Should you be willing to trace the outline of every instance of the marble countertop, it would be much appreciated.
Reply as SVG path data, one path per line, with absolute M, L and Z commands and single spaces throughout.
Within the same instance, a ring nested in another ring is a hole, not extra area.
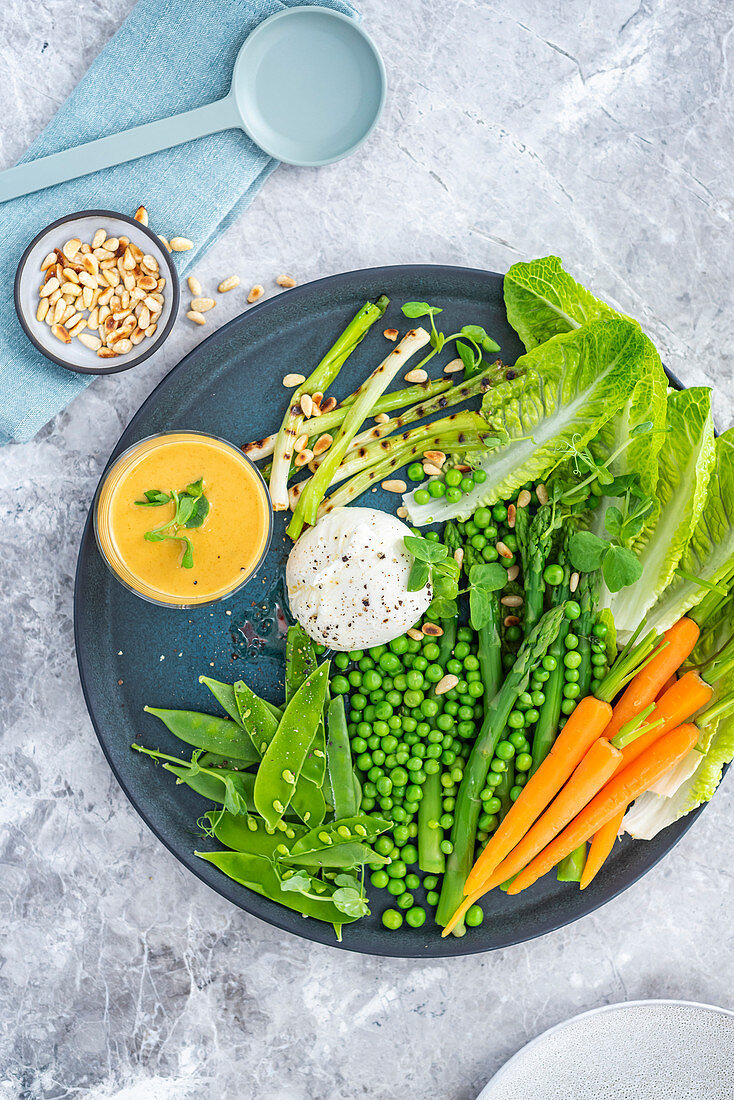
M 0 450 L 0 560 L 2 564 L 0 699 L 5 745 L 0 764 L 2 839 L 0 975 L 0 1100 L 230 1100 L 353 1100 L 358 1097 L 470 1100 L 507 1056 L 545 1028 L 583 1009 L 629 999 L 668 996 L 732 1006 L 731 862 L 734 783 L 731 777 L 677 848 L 643 880 L 602 910 L 541 940 L 485 956 L 432 962 L 385 960 L 342 953 L 285 935 L 234 908 L 186 872 L 146 829 L 118 787 L 100 751 L 84 706 L 73 653 L 72 594 L 77 542 L 98 475 L 126 422 L 156 382 L 207 332 L 181 321 L 162 354 L 140 371 L 99 379 L 31 442 Z M 270 178 L 248 212 L 202 261 L 196 273 L 207 286 L 236 271 L 246 286 L 290 272 L 301 282 L 334 272 L 378 264 L 424 261 L 504 270 L 516 259 L 556 252 L 582 281 L 641 320 L 671 368 L 687 383 L 714 384 L 719 427 L 732 423 L 731 358 L 734 338 L 731 164 L 734 45 L 732 13 L 725 3 L 693 0 L 685 6 L 622 0 L 494 0 L 363 0 L 364 19 L 385 57 L 391 87 L 384 117 L 373 139 L 350 160 L 318 171 L 282 168 Z M 131 7 L 131 0 L 57 0 L 39 5 L 7 0 L 0 12 L 0 93 L 6 122 L 0 137 L 0 167 L 9 166 L 49 119 Z M 243 295 L 221 298 L 216 323 L 240 311 Z

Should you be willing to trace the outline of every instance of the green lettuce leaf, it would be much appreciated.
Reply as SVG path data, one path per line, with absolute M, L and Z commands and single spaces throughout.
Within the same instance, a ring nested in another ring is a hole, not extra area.
M 647 792 L 637 799 L 623 820 L 623 830 L 640 839 L 650 839 L 663 829 L 711 799 L 721 779 L 724 767 L 734 759 L 734 715 L 730 713 L 721 718 L 711 738 L 708 750 L 693 775 L 680 786 L 673 796 L 667 797 Z
M 564 271 L 560 259 L 554 255 L 523 263 L 516 263 L 508 271 L 504 280 L 504 293 L 507 317 L 528 351 L 559 334 L 573 331 L 590 322 L 624 316 L 594 296 Z
M 648 627 L 663 632 L 703 598 L 708 589 L 692 578 L 699 578 L 705 583 L 727 585 L 734 573 L 734 427 L 717 438 L 715 442 L 715 461 L 709 478 L 706 499 L 687 548 L 679 563 L 679 568 L 688 574 L 689 578 L 677 577 L 660 596 L 647 616 Z
M 573 332 L 557 336 L 518 359 L 521 376 L 486 392 L 481 410 L 495 431 L 506 432 L 510 442 L 487 455 L 481 464 L 488 478 L 454 504 L 441 497 L 425 505 L 417 505 L 414 491 L 402 498 L 414 525 L 468 517 L 479 505 L 488 505 L 506 497 L 526 482 L 544 477 L 564 459 L 568 444 L 584 447 L 603 425 L 627 403 L 641 378 L 654 369 L 658 353 L 637 326 L 621 318 L 595 322 Z
M 652 524 L 647 525 L 634 547 L 643 569 L 643 575 L 637 583 L 612 595 L 602 594 L 602 603 L 612 611 L 620 638 L 624 642 L 674 578 L 675 570 L 685 551 L 703 511 L 715 458 L 714 426 L 711 411 L 711 390 L 704 387 L 696 387 L 678 392 L 671 392 L 667 401 L 667 432 L 658 436 L 663 445 L 657 456 L 657 485 L 644 485 L 645 491 L 655 497 L 657 504 Z M 649 466 L 634 452 L 628 469 L 644 473 L 644 482 L 649 479 Z M 640 442 L 650 439 L 650 434 L 638 437 Z

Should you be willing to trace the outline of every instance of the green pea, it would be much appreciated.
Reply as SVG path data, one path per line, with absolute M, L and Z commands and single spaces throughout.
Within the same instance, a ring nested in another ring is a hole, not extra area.
M 561 712 L 565 715 L 570 715 L 575 708 L 576 704 L 574 700 L 566 698 L 563 698 L 561 705 Z
M 387 886 L 389 879 L 388 875 L 384 869 L 380 869 L 372 873 L 370 880 L 373 886 L 379 889 L 383 889 Z
M 462 493 L 466 494 L 472 491 L 474 487 L 474 483 L 472 478 L 468 477 L 463 477 L 460 482 L 460 486 Z
M 417 862 L 418 858 L 418 852 L 416 847 L 412 844 L 407 844 L 402 848 L 401 857 L 405 864 L 413 864 Z
M 578 619 L 581 614 L 581 608 L 577 601 L 570 600 L 565 605 L 564 614 L 567 619 L 572 621 Z
M 497 773 L 503 773 L 507 771 L 508 765 L 506 761 L 495 756 L 490 765 L 491 771 Z
M 479 507 L 474 514 L 473 520 L 477 528 L 484 529 L 490 524 L 492 518 L 489 509 L 483 507 Z
M 439 893 L 433 890 L 427 892 L 426 899 L 427 903 L 432 907 L 437 907 L 439 900 Z
M 602 667 L 606 666 L 606 655 L 603 653 L 592 652 L 591 657 L 591 664 L 598 667 Z
M 424 480 L 425 476 L 421 463 L 416 462 L 409 465 L 407 471 L 407 475 L 410 480 L 416 482 L 420 482 Z
M 403 925 L 403 917 L 400 912 L 394 909 L 386 909 L 382 915 L 382 922 L 385 927 L 390 930 L 397 930 Z
M 439 478 L 435 478 L 428 482 L 427 490 L 430 496 L 435 499 L 443 497 L 446 493 L 446 487 L 444 482 Z
M 484 913 L 482 909 L 478 904 L 473 904 L 467 911 L 464 918 L 466 924 L 470 927 L 478 927 L 483 923 L 484 917 Z
M 518 798 L 522 791 L 522 786 L 518 784 L 512 787 L 509 792 L 510 800 L 514 802 Z
M 576 669 L 582 664 L 582 655 L 576 651 L 571 650 L 564 655 L 563 662 L 566 668 L 571 669 Z
M 414 898 L 412 894 L 406 890 L 407 891 L 397 898 L 397 904 L 400 909 L 405 910 L 410 910 L 414 903 Z
M 531 768 L 533 760 L 531 754 L 523 752 L 517 755 L 515 759 L 515 769 L 519 772 L 526 772 Z
M 602 622 L 597 622 L 592 629 L 593 635 L 598 638 L 605 638 L 608 632 L 608 627 L 606 623 Z
M 439 848 L 444 854 L 449 855 L 453 853 L 454 849 L 453 843 L 449 839 L 445 839 L 440 842 Z
M 475 483 L 480 484 L 485 482 L 487 478 L 487 473 L 483 468 L 478 468 L 472 471 L 472 477 Z
M 386 888 L 389 893 L 394 897 L 398 897 L 404 893 L 406 889 L 404 881 L 401 879 L 390 879 Z
M 414 928 L 419 928 L 425 923 L 426 917 L 425 909 L 419 906 L 414 906 L 409 909 L 405 915 L 405 920 L 408 925 Z
M 510 728 L 517 730 L 523 729 L 525 725 L 525 719 L 523 714 L 519 710 L 514 710 L 508 715 L 507 724 Z
M 578 683 L 565 683 L 563 689 L 563 694 L 566 698 L 573 699 L 578 698 L 580 691 L 580 687 Z
M 563 567 L 558 564 L 550 564 L 544 569 L 543 578 L 546 584 L 554 587 L 561 584 L 564 578 L 564 572 Z
M 425 489 L 421 488 L 416 490 L 414 495 L 416 504 L 421 505 L 425 505 L 429 503 L 431 499 L 430 493 Z
M 481 551 L 483 559 L 487 562 L 493 562 L 497 560 L 499 556 L 497 549 L 494 545 L 488 544 Z
M 461 472 L 454 468 L 450 468 L 446 472 L 444 480 L 447 486 L 454 488 L 460 486 L 462 478 Z
M 488 798 L 484 801 L 484 811 L 488 814 L 497 814 L 501 808 L 501 800 L 494 795 Z
M 542 660 L 541 664 L 544 670 L 550 672 L 554 671 L 557 667 L 557 658 L 551 654 L 547 654 Z
M 337 695 L 345 695 L 349 693 L 350 689 L 350 684 L 348 679 L 344 676 L 339 675 L 332 678 L 330 683 L 331 691 Z
M 492 515 L 495 521 L 503 523 L 507 520 L 508 513 L 507 508 L 504 504 L 498 503 L 493 506 L 492 511 Z
M 496 756 L 501 760 L 506 761 L 512 760 L 515 755 L 515 747 L 510 741 L 504 740 L 498 743 L 495 752 Z
M 482 813 L 478 820 L 478 827 L 486 833 L 490 833 L 497 827 L 499 820 L 496 814 Z

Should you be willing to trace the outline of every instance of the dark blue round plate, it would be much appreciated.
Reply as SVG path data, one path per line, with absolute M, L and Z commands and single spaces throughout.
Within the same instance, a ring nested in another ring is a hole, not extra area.
M 206 808 L 205 802 L 148 758 L 130 750 L 132 740 L 181 756 L 181 744 L 142 709 L 145 705 L 218 711 L 211 695 L 197 680 L 202 673 L 229 682 L 244 677 L 256 691 L 275 701 L 283 697 L 282 611 L 284 567 L 288 549 L 282 513 L 277 516 L 269 555 L 256 578 L 229 600 L 215 606 L 187 612 L 156 607 L 132 595 L 109 574 L 96 548 L 90 513 L 83 536 L 76 577 L 75 634 L 81 682 L 92 721 L 110 766 L 134 807 L 160 840 L 198 877 L 241 908 L 281 928 L 312 940 L 337 946 L 331 926 L 301 916 L 247 890 L 192 854 L 194 849 L 217 846 L 202 838 L 195 824 Z M 392 300 L 387 313 L 343 367 L 336 396 L 350 392 L 381 359 L 388 348 L 381 329 L 393 326 L 406 330 L 399 304 L 407 300 L 426 300 L 443 308 L 443 331 L 454 331 L 465 323 L 481 323 L 500 343 L 504 360 L 512 364 L 523 349 L 505 316 L 501 275 L 480 270 L 418 265 L 370 269 L 333 276 L 295 289 L 259 305 L 217 330 L 169 373 L 142 406 L 121 437 L 111 460 L 137 440 L 165 429 L 198 429 L 240 444 L 269 434 L 280 422 L 286 398 L 281 379 L 288 372 L 308 373 L 363 302 L 385 292 Z M 511 898 L 496 890 L 485 900 L 485 923 L 459 939 L 442 939 L 436 926 L 387 932 L 379 920 L 385 897 L 372 890 L 372 915 L 344 928 L 343 949 L 373 954 L 403 957 L 438 957 L 469 954 L 516 944 L 568 924 L 605 903 L 648 871 L 694 822 L 693 813 L 651 841 L 618 843 L 603 872 L 585 892 L 546 875 L 533 889 Z M 379 489 L 362 497 L 361 504 L 394 510 L 396 497 Z

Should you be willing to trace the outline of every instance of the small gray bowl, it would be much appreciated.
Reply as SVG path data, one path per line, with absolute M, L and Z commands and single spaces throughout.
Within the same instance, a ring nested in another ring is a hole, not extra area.
M 70 215 L 54 222 L 41 231 L 26 248 L 17 269 L 14 287 L 15 308 L 21 325 L 34 346 L 53 362 L 75 372 L 89 374 L 113 374 L 132 368 L 147 359 L 162 346 L 172 329 L 180 301 L 180 289 L 177 271 L 166 248 L 152 231 L 127 215 L 105 210 L 87 210 Z M 46 255 L 55 248 L 62 248 L 65 242 L 74 237 L 90 242 L 98 228 L 104 228 L 110 237 L 126 236 L 146 253 L 155 257 L 166 283 L 163 293 L 165 301 L 156 332 L 127 353 L 110 360 L 101 359 L 75 337 L 68 346 L 53 336 L 48 323 L 35 319 L 39 300 L 38 291 L 43 279 L 40 267 Z

